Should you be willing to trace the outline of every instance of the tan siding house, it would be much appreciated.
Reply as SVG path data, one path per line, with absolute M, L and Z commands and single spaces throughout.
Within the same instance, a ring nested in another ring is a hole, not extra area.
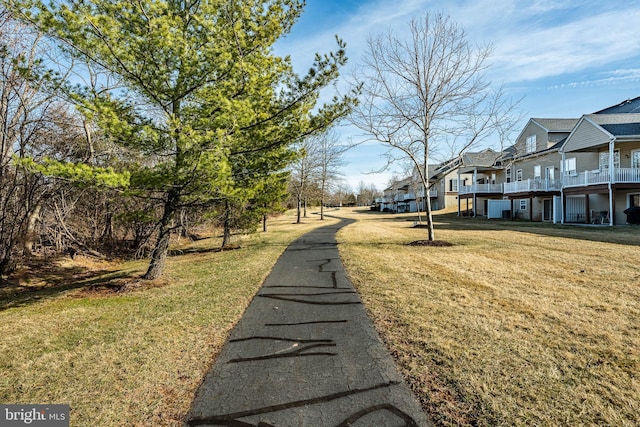
M 555 221 L 561 208 L 560 199 L 562 182 L 560 173 L 562 157 L 558 151 L 577 123 L 579 119 L 555 119 L 531 118 L 510 150 L 511 154 L 504 157 L 505 169 L 504 194 L 511 202 L 512 217 L 526 219 L 534 221 Z
M 567 139 L 561 148 L 563 172 L 563 183 L 562 196 L 564 209 L 563 222 L 606 223 L 610 225 L 625 224 L 628 218 L 624 211 L 628 208 L 640 205 L 640 113 L 622 113 L 608 109 L 601 112 L 583 116 L 573 132 Z M 640 104 L 640 98 L 626 103 Z

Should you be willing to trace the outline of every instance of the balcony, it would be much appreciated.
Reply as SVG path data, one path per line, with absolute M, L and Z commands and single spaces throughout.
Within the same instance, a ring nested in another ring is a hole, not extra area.
M 503 194 L 503 184 L 474 184 L 472 185 L 465 185 L 460 187 L 459 194 L 476 194 L 480 193 L 487 194 Z
M 437 198 L 438 196 L 438 194 L 437 189 L 430 189 L 428 193 L 430 198 Z M 416 193 L 417 197 L 422 198 L 424 197 L 424 190 L 420 190 Z
M 549 192 L 560 191 L 562 183 L 560 180 L 546 179 L 528 179 L 526 180 L 513 182 L 504 184 L 504 193 L 518 193 L 541 192 Z
M 388 203 L 392 202 L 392 198 L 387 197 L 384 197 L 380 198 L 376 198 L 375 201 L 377 203 Z
M 599 170 L 586 171 L 563 177 L 563 183 L 564 187 L 576 187 L 598 185 L 612 183 L 636 183 L 640 184 L 640 169 L 636 168 L 615 168 L 612 175 L 607 169 Z

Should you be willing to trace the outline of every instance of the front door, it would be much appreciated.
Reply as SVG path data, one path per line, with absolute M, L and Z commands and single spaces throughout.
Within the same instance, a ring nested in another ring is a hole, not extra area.
M 543 221 L 552 221 L 553 217 L 553 199 L 544 199 L 543 202 Z

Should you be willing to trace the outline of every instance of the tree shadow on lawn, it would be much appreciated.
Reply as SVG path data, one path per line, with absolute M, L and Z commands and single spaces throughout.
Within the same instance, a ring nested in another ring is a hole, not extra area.
M 356 209 L 352 211 L 355 214 L 364 214 L 373 217 L 378 216 L 377 220 L 384 221 L 409 221 L 408 217 L 403 213 L 384 212 L 378 211 L 373 211 L 366 209 Z M 416 218 L 410 220 L 412 221 L 417 220 L 417 215 Z
M 66 292 L 79 289 L 90 291 L 101 289 L 119 289 L 138 277 L 136 273 L 111 269 L 94 269 L 89 266 L 72 265 L 68 266 L 59 265 L 54 259 L 47 262 L 36 262 L 6 279 L 0 279 L 0 311 L 17 307 L 22 307 L 48 299 L 56 297 Z
M 241 249 L 241 246 L 237 245 L 230 245 L 223 248 L 219 247 L 212 248 L 210 247 L 190 247 L 182 249 L 170 249 L 168 252 L 168 256 L 172 257 L 185 255 L 190 254 L 216 253 Z
M 640 246 L 640 227 L 628 226 L 617 226 L 577 224 L 571 225 L 554 224 L 542 222 L 533 222 L 518 220 L 511 220 L 459 217 L 455 214 L 446 214 L 444 215 L 434 216 L 434 228 L 437 235 L 438 229 L 457 230 L 503 231 L 509 231 L 533 234 L 550 237 L 555 237 L 597 242 L 611 243 L 632 246 Z

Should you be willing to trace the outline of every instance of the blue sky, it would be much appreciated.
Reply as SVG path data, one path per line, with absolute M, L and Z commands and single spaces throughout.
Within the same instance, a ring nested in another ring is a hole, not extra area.
M 397 34 L 405 34 L 410 18 L 423 16 L 427 12 L 444 12 L 465 29 L 470 42 L 495 46 L 488 78 L 497 86 L 504 84 L 508 95 L 515 99 L 523 98 L 519 106 L 524 119 L 515 136 L 530 117 L 547 118 L 579 117 L 640 95 L 640 0 L 528 0 L 403 0 L 396 2 L 385 0 L 307 0 L 306 10 L 290 35 L 277 43 L 276 54 L 291 56 L 297 72 L 305 73 L 316 52 L 327 52 L 335 48 L 334 35 L 338 35 L 347 43 L 348 67 L 342 74 L 349 75 L 349 69 L 360 62 L 368 37 L 392 30 Z M 355 189 L 360 181 L 374 184 L 380 189 L 384 188 L 393 174 L 402 175 L 403 171 L 398 166 L 378 175 L 366 173 L 384 166 L 385 162 L 381 155 L 385 148 L 376 143 L 368 142 L 349 151 L 345 157 L 349 163 L 342 170 L 345 181 Z M 358 142 L 363 139 L 355 129 L 345 125 L 338 131 L 346 141 Z

